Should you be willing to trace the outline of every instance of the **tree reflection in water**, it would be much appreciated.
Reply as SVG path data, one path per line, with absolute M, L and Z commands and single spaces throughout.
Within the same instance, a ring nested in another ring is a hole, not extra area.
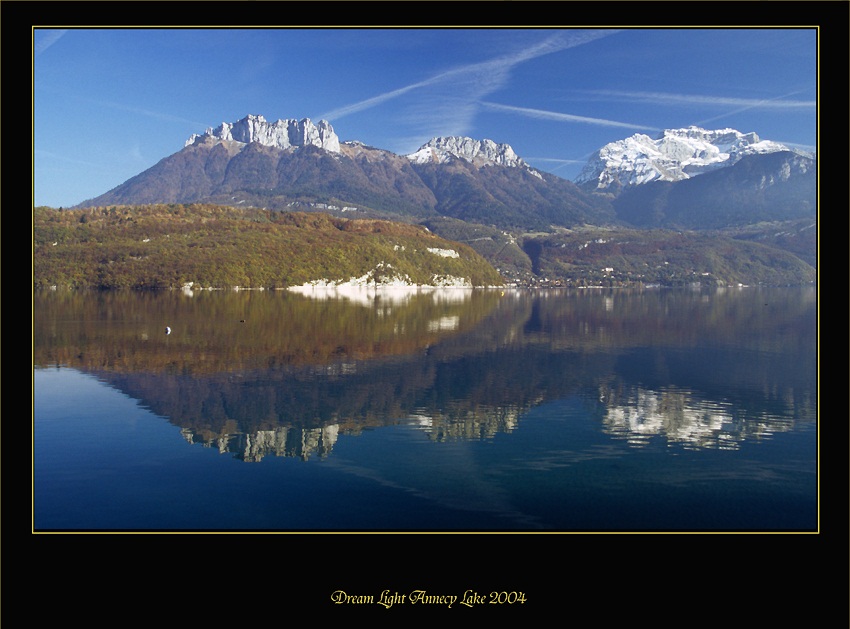
M 638 447 L 657 437 L 692 448 L 735 448 L 744 439 L 760 439 L 816 418 L 816 292 L 810 288 L 697 291 L 634 290 L 534 291 L 447 289 L 394 293 L 364 292 L 326 298 L 281 292 L 38 293 L 34 303 L 34 354 L 36 368 L 60 365 L 91 373 L 178 425 L 184 438 L 252 462 L 269 455 L 304 458 L 329 456 L 339 437 L 379 426 L 402 424 L 419 427 L 431 440 L 484 439 L 515 430 L 529 408 L 573 395 L 584 396 L 605 433 Z M 172 334 L 161 334 L 167 321 Z

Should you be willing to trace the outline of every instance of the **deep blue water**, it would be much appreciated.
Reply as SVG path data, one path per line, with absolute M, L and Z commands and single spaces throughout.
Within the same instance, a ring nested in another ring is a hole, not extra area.
M 229 300 L 246 298 L 265 332 L 263 344 L 244 341 L 244 326 L 199 344 L 199 329 L 181 336 L 182 321 L 205 326 L 181 300 L 99 296 L 64 304 L 53 295 L 36 302 L 33 437 L 33 518 L 35 531 L 167 530 L 172 531 L 626 531 L 815 531 L 818 525 L 816 296 L 813 289 L 752 289 L 704 294 L 685 291 L 514 294 L 447 300 L 388 306 L 379 317 L 376 303 L 325 302 L 320 306 L 283 295 L 211 296 L 204 313 L 227 312 L 216 325 L 232 320 Z M 293 341 L 270 330 L 282 307 L 289 317 L 334 321 Z M 159 337 L 161 320 L 178 321 L 171 335 Z M 361 331 L 375 341 L 361 345 L 354 339 Z

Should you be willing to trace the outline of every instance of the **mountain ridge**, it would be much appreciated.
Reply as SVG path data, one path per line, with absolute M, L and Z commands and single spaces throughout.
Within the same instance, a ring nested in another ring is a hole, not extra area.
M 619 216 L 610 201 L 626 191 L 657 182 L 682 182 L 730 167 L 751 156 L 783 152 L 805 155 L 780 143 L 728 128 L 709 131 L 696 126 L 664 130 L 655 140 L 641 133 L 603 146 L 589 160 L 574 182 L 532 168 L 506 143 L 463 136 L 434 137 L 411 154 L 400 155 L 356 141 L 342 141 L 326 119 L 314 124 L 309 118 L 268 121 L 261 115 L 251 114 L 233 123 L 225 123 L 189 137 L 184 148 L 107 192 L 74 206 L 87 207 L 107 204 L 229 202 L 284 210 L 299 202 L 340 205 L 382 218 L 425 219 L 438 215 L 468 218 L 506 228 L 546 229 L 552 225 L 566 227 L 582 224 L 616 224 Z M 517 175 L 520 171 L 538 181 Z
M 755 132 L 743 133 L 731 128 L 708 130 L 695 126 L 685 128 L 665 130 L 654 139 L 644 134 L 635 134 L 627 138 L 606 144 L 594 153 L 575 180 L 578 185 L 594 190 L 618 190 L 655 181 L 681 181 L 733 165 L 744 156 L 793 150 L 781 143 L 761 139 Z
M 332 126 L 324 120 L 315 125 L 309 119 L 268 122 L 261 116 L 251 115 L 233 124 L 225 123 L 200 135 L 191 136 L 180 150 L 104 194 L 78 204 L 75 208 L 142 203 L 199 203 L 210 202 L 288 210 L 299 204 L 346 207 L 364 217 L 410 220 L 420 220 L 442 215 L 479 221 L 511 229 L 547 229 L 552 225 L 570 226 L 584 223 L 605 224 L 615 220 L 608 201 L 582 193 L 574 183 L 551 174 L 542 174 L 526 164 L 508 144 L 456 136 L 434 138 L 412 155 L 403 156 L 355 141 L 340 142 Z
M 676 181 L 654 181 L 624 189 L 612 202 L 618 217 L 632 225 L 645 228 L 664 227 L 699 230 L 738 227 L 765 221 L 790 220 L 816 217 L 816 200 L 817 178 L 815 164 L 810 158 L 791 151 L 775 151 L 745 156 L 728 167 L 717 168 L 698 176 Z
M 660 281 L 669 283 L 711 277 L 720 282 L 746 281 L 746 273 L 729 270 L 713 277 L 711 270 L 687 269 L 677 261 L 677 275 L 653 272 L 652 277 L 634 271 L 620 275 L 580 270 L 580 254 L 562 251 L 573 246 L 565 239 L 534 242 L 537 238 L 591 228 L 614 233 L 637 229 L 668 230 L 658 242 L 676 243 L 680 230 L 706 231 L 705 238 L 688 240 L 685 249 L 729 248 L 728 238 L 756 241 L 798 257 L 811 270 L 786 276 L 791 283 L 808 276 L 817 259 L 809 225 L 817 223 L 817 160 L 776 143 L 730 129 L 708 131 L 695 127 L 664 132 L 656 141 L 642 135 L 638 144 L 649 146 L 643 160 L 646 177 L 639 177 L 634 159 L 620 185 L 598 190 L 590 178 L 582 185 L 530 167 L 508 144 L 457 136 L 434 137 L 413 153 L 401 155 L 354 140 L 341 141 L 326 120 L 314 125 L 309 119 L 269 122 L 260 116 L 250 116 L 191 137 L 183 148 L 103 195 L 80 204 L 77 208 L 159 204 L 206 204 L 287 212 L 295 211 L 326 212 L 339 217 L 379 219 L 431 226 L 439 236 L 467 243 L 509 279 L 533 286 L 548 281 L 547 275 L 590 281 Z M 756 250 L 735 246 L 734 262 L 722 267 L 746 266 L 746 256 L 756 257 Z M 668 181 L 652 170 L 660 161 L 666 165 Z M 750 274 L 758 282 L 770 276 L 761 270 Z M 623 267 L 612 259 L 601 268 Z M 774 275 L 768 281 L 786 281 Z
M 533 169 L 518 156 L 510 145 L 505 143 L 498 144 L 490 139 L 477 140 L 464 136 L 434 137 L 414 153 L 407 155 L 408 159 L 417 164 L 433 163 L 446 163 L 454 159 L 462 159 L 478 166 L 488 165 L 488 164 L 526 169 L 536 176 L 542 178 L 539 172 Z
M 232 141 L 247 144 L 254 142 L 267 146 L 284 149 L 309 145 L 316 146 L 337 154 L 340 149 L 339 138 L 328 121 L 322 119 L 315 125 L 308 117 L 301 120 L 291 119 L 280 119 L 272 123 L 268 122 L 262 115 L 249 115 L 234 123 L 224 122 L 216 128 L 208 128 L 204 134 L 194 134 L 186 141 L 185 147 L 200 142 Z

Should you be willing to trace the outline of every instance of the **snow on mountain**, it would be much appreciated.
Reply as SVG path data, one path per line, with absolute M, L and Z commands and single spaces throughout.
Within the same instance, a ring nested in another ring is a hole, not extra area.
M 407 156 L 412 162 L 420 164 L 431 163 L 446 163 L 454 159 L 462 159 L 479 166 L 493 164 L 502 166 L 524 168 L 537 177 L 542 177 L 539 173 L 526 164 L 514 151 L 509 144 L 498 144 L 490 139 L 476 140 L 468 137 L 458 136 L 433 138 L 414 153 Z
M 781 143 L 761 139 L 756 133 L 741 133 L 733 129 L 707 130 L 694 126 L 686 128 L 666 130 L 655 140 L 644 134 L 636 134 L 628 138 L 607 144 L 594 154 L 574 182 L 578 184 L 596 184 L 595 188 L 600 190 L 647 183 L 653 181 L 679 181 L 719 168 L 732 165 L 744 156 L 792 150 Z
M 214 129 L 209 127 L 203 135 L 194 134 L 186 141 L 185 147 L 201 142 L 214 141 L 234 141 L 244 143 L 256 142 L 262 145 L 283 149 L 311 145 L 336 153 L 341 152 L 339 139 L 329 122 L 321 120 L 315 125 L 308 117 L 300 121 L 294 119 L 280 120 L 270 124 L 262 115 L 249 115 L 234 123 L 223 123 Z

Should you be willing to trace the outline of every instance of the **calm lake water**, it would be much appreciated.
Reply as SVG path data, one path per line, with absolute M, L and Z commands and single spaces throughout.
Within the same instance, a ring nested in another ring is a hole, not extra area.
M 817 389 L 817 293 L 814 287 L 707 290 L 429 290 L 405 294 L 304 295 L 287 292 L 38 293 L 34 296 L 33 525 L 34 531 L 514 531 L 529 532 L 756 531 L 814 531 L 818 529 Z

